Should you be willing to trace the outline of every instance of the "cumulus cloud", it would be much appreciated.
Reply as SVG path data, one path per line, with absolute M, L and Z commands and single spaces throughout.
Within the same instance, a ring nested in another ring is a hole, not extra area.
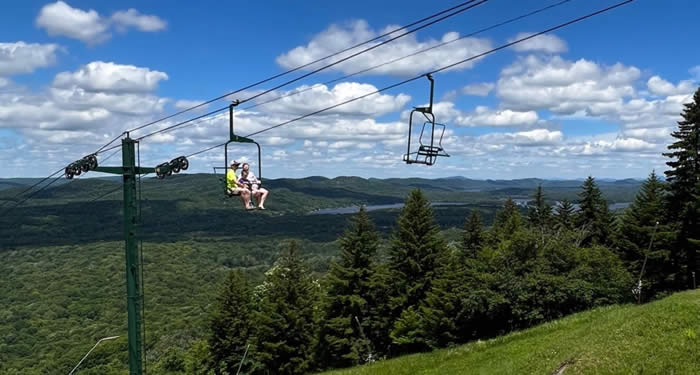
M 673 95 L 680 95 L 692 93 L 696 89 L 696 85 L 690 80 L 685 80 L 678 83 L 678 85 L 674 85 L 658 76 L 653 76 L 648 80 L 647 85 L 650 92 L 656 95 L 666 96 Z
M 523 146 L 533 146 L 552 145 L 560 143 L 564 138 L 562 131 L 551 131 L 547 129 L 533 129 L 533 130 L 511 133 L 492 133 L 481 136 L 478 139 L 479 142 L 485 142 L 489 144 L 501 144 L 499 143 L 513 144 Z M 502 145 L 499 145 L 499 150 L 502 149 Z
M 74 72 L 61 72 L 54 78 L 53 86 L 63 88 L 75 86 L 88 91 L 121 92 L 147 92 L 156 89 L 160 81 L 169 79 L 167 74 L 159 71 L 151 70 L 148 68 L 117 64 L 111 62 L 95 61 L 83 66 L 78 70 Z
M 436 117 L 436 121 L 440 123 L 454 123 L 458 125 L 472 127 L 480 126 L 497 127 L 522 126 L 534 125 L 539 119 L 537 112 L 533 111 L 516 111 L 509 109 L 494 109 L 484 106 L 477 106 L 473 111 L 467 112 L 456 108 L 454 103 L 450 102 L 439 102 L 434 104 L 433 111 Z M 408 120 L 408 111 L 405 111 L 402 116 L 403 119 Z
M 331 88 L 324 85 L 302 86 L 292 91 L 273 93 L 261 98 L 263 102 L 273 98 L 281 98 L 264 106 L 266 111 L 301 115 L 321 109 L 376 91 L 376 87 L 372 85 L 353 82 L 345 82 L 338 84 Z M 375 94 L 328 111 L 323 113 L 327 115 L 341 113 L 349 115 L 370 116 L 379 116 L 399 110 L 409 102 L 411 97 L 405 94 L 399 94 L 395 96 L 383 94 Z
M 505 126 L 531 125 L 537 122 L 538 116 L 535 111 L 514 111 L 509 109 L 501 110 L 492 110 L 484 106 L 477 106 L 475 110 L 471 113 L 459 116 L 455 119 L 457 124 L 465 126 L 496 126 L 494 127 Z
M 611 106 L 619 105 L 626 98 L 637 94 L 633 83 L 640 77 L 640 70 L 635 67 L 626 66 L 618 63 L 612 66 L 602 66 L 594 62 L 583 59 L 575 61 L 567 61 L 558 56 L 543 58 L 536 56 L 529 56 L 520 59 L 502 71 L 496 90 L 498 96 L 502 98 L 506 107 L 521 110 L 535 110 L 546 109 L 558 114 L 574 114 L 580 111 L 599 113 L 611 110 Z
M 284 68 L 293 68 L 313 61 L 398 28 L 397 26 L 388 26 L 382 30 L 377 31 L 371 28 L 365 20 L 359 20 L 343 25 L 332 25 L 324 31 L 314 36 L 306 46 L 299 46 L 278 57 L 276 62 Z M 487 39 L 473 38 L 465 38 L 444 46 L 372 70 L 369 74 L 381 74 L 410 75 L 420 73 L 453 63 L 492 49 L 491 44 Z M 438 40 L 431 39 L 420 42 L 413 33 L 337 65 L 329 69 L 348 73 L 352 73 L 434 46 L 440 43 L 456 40 L 461 36 L 455 32 L 448 32 Z M 373 42 L 354 49 L 330 59 L 324 60 L 323 64 L 331 63 L 381 42 Z M 459 66 L 455 69 L 466 69 L 472 67 L 476 60 Z M 315 69 L 318 65 L 312 65 L 307 69 Z
M 490 92 L 494 89 L 495 85 L 494 83 L 478 83 L 474 84 L 470 84 L 462 88 L 462 93 L 467 95 L 482 96 L 488 96 Z
M 56 62 L 56 52 L 60 49 L 58 45 L 54 44 L 48 44 L 26 43 L 22 41 L 11 43 L 0 43 L 0 76 L 6 76 L 25 73 L 30 73 L 39 68 L 46 67 L 52 65 Z
M 102 43 L 110 39 L 112 35 L 110 31 L 112 27 L 116 27 L 118 31 L 125 31 L 129 28 L 135 28 L 141 31 L 149 32 L 162 30 L 166 27 L 167 23 L 155 15 L 143 15 L 137 10 L 133 9 L 115 12 L 111 18 L 102 17 L 97 11 L 91 9 L 86 11 L 78 8 L 74 8 L 62 1 L 58 1 L 46 5 L 41 9 L 36 20 L 37 27 L 45 29 L 50 36 L 63 36 L 79 40 L 91 45 Z
M 557 53 L 566 52 L 568 49 L 566 42 L 553 34 L 542 34 L 517 44 L 511 47 L 518 52 L 529 52 L 533 51 L 551 53 Z M 528 37 L 534 33 L 521 32 L 514 37 L 508 40 L 508 43 Z
M 565 146 L 564 148 L 568 153 L 576 155 L 604 155 L 610 152 L 639 152 L 649 150 L 654 150 L 658 149 L 655 145 L 640 139 L 632 138 L 618 138 L 611 141 L 605 140 L 597 140 L 586 142 L 582 144 L 577 144 Z
M 117 29 L 121 31 L 125 31 L 129 28 L 132 27 L 145 32 L 151 32 L 164 30 L 167 26 L 167 22 L 156 16 L 152 15 L 146 15 L 142 14 L 136 9 L 131 8 L 125 11 L 118 11 L 113 14 L 111 18 L 112 22 L 116 25 Z

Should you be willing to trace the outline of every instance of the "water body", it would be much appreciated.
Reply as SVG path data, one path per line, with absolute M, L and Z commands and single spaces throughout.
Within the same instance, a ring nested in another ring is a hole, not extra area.
M 353 214 L 359 212 L 361 206 L 349 206 L 348 207 L 334 208 L 320 209 L 310 212 L 314 215 L 333 214 Z M 368 205 L 364 207 L 366 211 L 371 211 L 391 209 L 402 209 L 405 203 L 397 203 L 393 204 Z M 628 202 L 617 202 L 609 205 L 609 209 L 612 211 L 625 209 L 632 203 Z M 465 206 L 469 203 L 463 202 L 435 202 L 430 204 L 433 206 Z M 526 207 L 528 202 L 532 199 L 513 199 L 517 205 Z M 578 210 L 580 205 L 574 204 L 574 210 Z M 557 206 L 560 202 L 556 202 Z
M 311 214 L 317 215 L 318 214 L 353 214 L 359 212 L 361 206 L 348 206 L 348 207 L 321 209 L 319 209 L 311 212 Z M 390 209 L 399 209 L 404 207 L 404 203 L 396 203 L 394 204 L 369 205 L 365 206 L 365 211 L 372 211 Z M 435 202 L 430 204 L 433 206 L 465 206 L 468 204 L 464 202 Z
M 613 211 L 626 209 L 630 206 L 631 202 L 618 202 L 616 203 L 609 204 L 609 210 Z M 512 198 L 516 205 L 523 207 L 527 207 L 529 202 L 530 203 L 534 201 L 530 198 Z M 574 209 L 575 211 L 579 210 L 579 204 L 573 204 Z M 554 204 L 554 207 L 558 206 L 561 202 L 557 200 Z

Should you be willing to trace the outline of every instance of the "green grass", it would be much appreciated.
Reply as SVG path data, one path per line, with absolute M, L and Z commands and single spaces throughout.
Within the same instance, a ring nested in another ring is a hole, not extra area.
M 604 307 L 580 313 L 526 330 L 489 340 L 473 342 L 462 346 L 421 354 L 410 355 L 359 367 L 325 373 L 327 375 L 394 375 L 409 374 L 413 375 L 488 374 L 552 374 L 565 364 L 564 374 L 700 374 L 700 290 L 676 293 L 662 300 L 640 306 L 630 305 Z

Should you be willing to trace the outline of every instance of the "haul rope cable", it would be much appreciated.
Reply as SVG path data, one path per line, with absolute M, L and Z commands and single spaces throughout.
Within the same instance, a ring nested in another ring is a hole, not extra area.
M 236 90 L 199 104 L 162 118 L 126 131 L 129 132 L 136 131 L 174 117 L 178 115 L 198 108 L 224 98 L 230 95 L 258 86 L 262 84 L 312 65 L 327 59 L 369 43 L 373 42 L 400 31 L 416 25 L 446 13 L 465 6 L 475 2 L 477 0 L 468 0 L 450 8 L 441 11 L 419 20 L 380 35 L 365 41 L 346 48 L 310 62 L 296 67 L 286 71 Z
M 245 136 L 247 138 L 278 128 L 311 116 L 336 108 L 367 97 L 402 85 L 416 80 L 427 75 L 441 72 L 459 65 L 515 45 L 539 36 L 565 27 L 612 10 L 635 1 L 636 0 L 626 0 L 610 6 L 549 28 L 525 37 L 510 42 L 490 50 L 428 72 L 405 80 L 382 88 L 377 90 L 345 101 L 292 119 L 273 126 L 268 127 Z M 225 145 L 225 143 L 221 143 L 185 156 L 189 158 Z
M 240 101 L 240 104 L 250 101 L 278 89 L 322 71 L 344 62 L 382 46 L 427 27 L 480 5 L 490 0 L 481 0 L 465 8 L 457 10 L 444 16 L 394 37 L 372 46 L 357 52 L 305 74 L 258 93 Z M 193 121 L 229 109 L 228 104 L 227 106 L 217 109 L 208 113 L 186 121 L 153 132 L 136 139 L 139 140 L 148 137 Z
M 425 48 L 399 58 L 394 59 L 335 79 L 320 83 L 276 97 L 266 101 L 254 104 L 241 108 L 241 110 L 246 110 L 262 106 L 293 96 L 303 93 L 321 85 L 326 85 L 343 80 L 405 59 L 411 57 L 445 46 L 463 39 L 477 35 L 534 15 L 559 6 L 573 0 L 563 0 L 556 3 L 507 20 L 481 29 L 449 41 L 443 42 L 431 47 Z M 162 134 L 177 128 L 183 128 L 199 124 L 206 121 L 211 121 L 226 115 L 226 113 L 221 113 L 211 117 L 206 117 L 229 108 L 225 107 L 177 124 L 161 129 Z M 139 140 L 149 137 L 150 133 L 139 138 Z

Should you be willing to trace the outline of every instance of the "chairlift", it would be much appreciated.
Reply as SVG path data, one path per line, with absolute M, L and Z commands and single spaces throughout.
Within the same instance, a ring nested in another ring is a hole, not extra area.
M 403 155 L 403 161 L 407 164 L 417 164 L 434 165 L 438 157 L 450 157 L 445 151 L 441 143 L 445 132 L 445 124 L 435 123 L 435 117 L 432 111 L 433 107 L 434 84 L 434 80 L 430 74 L 425 75 L 430 82 L 430 103 L 428 107 L 414 107 L 410 114 L 409 121 L 409 127 L 407 153 Z M 421 113 L 425 119 L 418 140 L 418 148 L 414 151 L 411 144 L 411 138 L 414 125 L 414 114 Z M 438 129 L 439 137 L 437 137 L 436 130 L 436 126 Z
M 223 177 L 219 179 L 222 184 L 225 198 L 231 197 L 228 193 L 226 177 L 228 170 L 230 169 L 228 155 L 228 148 L 231 143 L 245 143 L 254 144 L 257 146 L 258 172 L 257 177 L 262 183 L 261 153 L 261 149 L 260 144 L 252 139 L 236 135 L 234 132 L 233 123 L 233 108 L 241 102 L 237 100 L 229 104 L 229 125 L 230 129 L 229 136 L 230 134 L 229 141 L 225 143 L 224 152 L 224 167 L 213 167 L 215 175 L 218 175 L 217 171 L 223 171 Z

